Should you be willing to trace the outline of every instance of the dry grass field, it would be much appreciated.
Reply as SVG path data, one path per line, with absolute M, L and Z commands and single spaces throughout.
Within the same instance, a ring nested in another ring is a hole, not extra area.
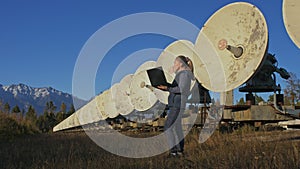
M 246 128 L 242 128 L 229 134 L 222 134 L 217 131 L 205 143 L 199 144 L 198 139 L 199 131 L 196 129 L 191 131 L 186 138 L 186 152 L 184 157 L 173 158 L 168 157 L 168 152 L 151 158 L 135 159 L 120 157 L 104 150 L 91 141 L 89 137 L 84 132 L 64 133 L 40 134 L 28 136 L 22 136 L 11 139 L 0 139 L 0 168 L 4 169 L 8 168 L 12 169 L 19 168 L 40 168 L 51 169 L 64 168 L 68 169 L 85 168 L 99 168 L 103 169 L 128 168 L 139 169 L 182 168 L 215 168 L 230 169 L 235 168 L 239 169 L 250 168 L 265 168 L 300 169 L 300 131 L 253 131 Z

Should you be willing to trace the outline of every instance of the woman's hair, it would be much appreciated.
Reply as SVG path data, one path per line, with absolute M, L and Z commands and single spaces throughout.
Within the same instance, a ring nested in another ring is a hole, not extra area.
M 192 73 L 193 71 L 193 64 L 191 60 L 189 58 L 182 55 L 180 55 L 175 58 L 177 59 L 182 63 L 184 67 L 188 67 L 191 71 Z

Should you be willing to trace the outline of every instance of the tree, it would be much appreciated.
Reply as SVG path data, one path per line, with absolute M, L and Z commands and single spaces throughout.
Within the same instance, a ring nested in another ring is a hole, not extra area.
M 49 113 L 54 113 L 56 109 L 56 107 L 53 102 L 54 101 L 51 101 L 46 103 L 46 107 L 45 111 Z
M 66 106 L 65 103 L 62 103 L 60 107 L 60 113 L 59 111 L 56 115 L 56 123 L 58 123 L 64 120 L 67 116 L 66 110 Z
M 45 115 L 42 115 L 38 117 L 37 121 L 37 125 L 40 131 L 44 133 L 48 132 L 49 130 L 47 126 L 48 126 L 48 124 L 46 120 Z
M 20 113 L 21 111 L 19 107 L 18 106 L 17 104 L 14 108 L 13 106 L 12 113 Z
M 2 109 L 3 105 L 2 100 L 0 100 L 0 113 L 4 113 L 3 112 L 2 110 L 4 109 Z
M 285 90 L 284 88 L 284 93 L 288 102 L 286 102 L 286 103 L 290 102 L 293 106 L 294 105 L 298 102 L 300 101 L 300 81 L 297 77 L 295 73 L 289 72 L 290 76 L 290 78 L 286 80 L 286 84 L 287 83 Z
M 60 112 L 66 113 L 66 106 L 64 102 L 63 102 L 60 107 Z
M 260 95 L 259 97 L 256 93 L 255 95 L 255 100 L 256 104 L 261 103 L 259 102 L 264 102 L 264 100 Z
M 62 121 L 66 118 L 66 114 L 62 112 L 58 112 L 56 115 L 56 124 L 57 124 Z
M 48 102 L 46 104 L 45 110 L 43 115 L 38 118 L 38 125 L 39 129 L 43 132 L 48 132 L 57 124 L 57 120 L 55 114 L 56 107 L 52 101 Z
M 274 102 L 274 94 L 270 95 L 268 97 L 268 102 Z
M 4 112 L 8 114 L 10 111 L 10 107 L 9 103 L 6 102 L 4 106 Z
M 75 112 L 75 108 L 73 104 L 71 104 L 70 109 L 67 114 L 66 117 L 67 115 L 67 117 L 71 115 Z
M 56 118 L 55 114 L 51 112 L 52 113 L 48 113 L 46 110 L 43 115 L 39 116 L 38 121 L 37 119 L 37 124 L 40 130 L 41 131 L 45 133 L 51 131 L 52 129 L 55 125 L 57 121 Z
M 238 100 L 240 101 L 237 101 L 237 105 L 245 105 L 245 101 L 243 97 Z
M 25 109 L 23 108 L 21 112 L 21 117 L 23 120 L 23 118 L 25 114 Z
M 25 123 L 29 129 L 33 132 L 37 132 L 38 130 L 37 124 L 38 120 L 36 112 L 34 108 L 32 108 L 34 107 L 30 105 L 28 108 L 28 109 L 25 115 Z
M 35 125 L 37 121 L 37 115 L 34 108 L 30 105 L 27 112 L 25 116 L 25 120 L 31 124 L 33 125 L 34 124 Z

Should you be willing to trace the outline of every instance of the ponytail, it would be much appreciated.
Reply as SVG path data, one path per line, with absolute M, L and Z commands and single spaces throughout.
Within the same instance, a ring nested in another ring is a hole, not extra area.
M 192 73 L 193 73 L 194 69 L 193 66 L 193 62 L 189 59 L 191 58 L 186 57 L 187 63 L 188 66 Z
M 193 72 L 194 70 L 192 61 L 190 60 L 191 59 L 182 55 L 179 56 L 177 56 L 177 60 L 178 59 L 182 62 L 183 66 L 188 67 L 193 74 Z

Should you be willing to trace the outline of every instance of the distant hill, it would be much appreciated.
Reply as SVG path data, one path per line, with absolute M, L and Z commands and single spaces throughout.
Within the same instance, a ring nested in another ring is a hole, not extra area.
M 16 105 L 18 105 L 21 111 L 23 108 L 26 112 L 30 104 L 31 105 L 35 108 L 35 109 L 38 115 L 43 114 L 45 107 L 46 103 L 52 100 L 54 104 L 57 108 L 57 112 L 58 110 L 59 112 L 60 106 L 64 102 L 67 107 L 67 111 L 69 110 L 71 105 L 73 101 L 72 95 L 55 89 L 51 87 L 43 87 L 39 88 L 31 87 L 27 85 L 23 84 L 15 84 L 7 86 L 4 86 L 0 84 L 0 100 L 2 104 L 9 103 L 11 109 Z M 79 108 L 80 107 L 88 102 L 75 97 L 73 98 L 76 100 L 76 104 L 80 104 Z

